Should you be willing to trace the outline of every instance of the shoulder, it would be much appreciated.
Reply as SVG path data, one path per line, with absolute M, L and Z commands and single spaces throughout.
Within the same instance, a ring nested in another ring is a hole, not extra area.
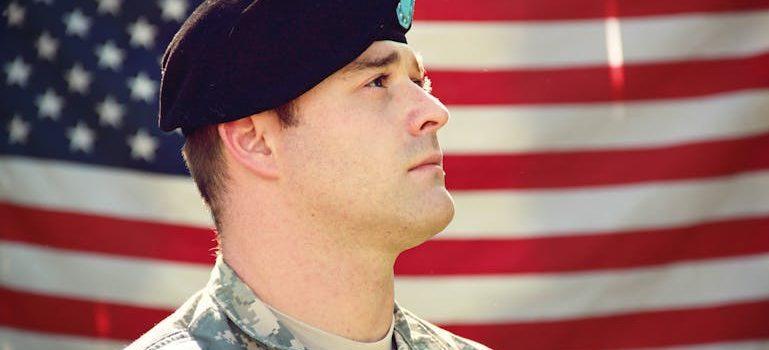
M 156 339 L 139 339 L 124 349 L 127 350 L 232 350 L 237 349 L 260 350 L 268 350 L 264 345 L 255 342 L 249 339 L 244 339 L 221 337 L 218 339 L 201 339 L 185 332 L 167 334 Z
M 156 350 L 160 349 L 167 350 L 201 350 L 204 348 L 191 337 L 189 333 L 184 331 L 168 332 L 161 332 L 154 328 L 129 345 L 125 350 Z
M 399 331 L 401 337 L 403 337 L 405 342 L 410 344 L 412 348 L 422 349 L 443 348 L 454 350 L 491 350 L 487 346 L 454 334 L 420 318 L 411 312 L 399 306 L 396 315 L 396 326 Z
M 131 350 L 181 349 L 201 349 L 190 333 L 191 327 L 195 320 L 195 314 L 198 313 L 204 294 L 198 292 L 187 300 L 184 304 L 129 345 L 124 349 Z
M 255 350 L 264 349 L 263 345 L 256 343 L 249 337 L 242 333 L 238 327 L 231 322 L 227 316 L 213 301 L 206 293 L 198 292 L 187 301 L 172 314 L 157 324 L 127 347 L 126 350 L 210 350 L 249 349 Z

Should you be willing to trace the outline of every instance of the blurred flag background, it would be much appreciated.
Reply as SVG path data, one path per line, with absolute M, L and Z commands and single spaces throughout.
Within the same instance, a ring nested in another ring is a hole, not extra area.
M 616 1 L 494 0 L 462 1 L 418 0 L 410 44 L 423 54 L 437 96 L 450 108 L 453 117 L 441 133 L 448 186 L 456 200 L 457 216 L 450 226 L 433 240 L 402 255 L 397 264 L 396 298 L 416 314 L 497 349 L 614 349 L 618 348 L 769 349 L 769 42 L 769 0 Z M 164 135 L 155 128 L 160 57 L 169 40 L 198 2 L 183 0 L 121 1 L 2 0 L 0 8 L 0 349 L 117 349 L 150 328 L 205 283 L 212 261 L 213 235 L 207 215 L 178 154 L 183 139 L 179 134 Z

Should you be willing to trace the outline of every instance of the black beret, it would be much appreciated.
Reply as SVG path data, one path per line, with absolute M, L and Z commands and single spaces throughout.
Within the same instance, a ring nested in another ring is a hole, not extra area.
M 373 42 L 379 40 L 390 40 L 407 43 L 405 34 L 411 26 L 414 0 L 310 0 L 306 1 L 286 0 L 208 0 L 201 4 L 184 23 L 167 48 L 163 57 L 160 96 L 159 127 L 166 132 L 181 127 L 186 136 L 197 127 L 231 121 L 280 106 L 301 95 L 356 58 Z

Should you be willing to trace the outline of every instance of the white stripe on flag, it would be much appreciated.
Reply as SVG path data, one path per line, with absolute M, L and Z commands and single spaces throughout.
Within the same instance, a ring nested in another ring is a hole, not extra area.
M 396 280 L 396 297 L 399 302 L 422 317 L 440 323 L 476 323 L 554 320 L 656 310 L 669 310 L 769 298 L 769 280 L 765 277 L 769 268 L 769 254 L 746 257 L 680 263 L 651 268 L 627 269 L 596 272 L 538 275 L 455 277 L 437 277 L 431 278 L 401 277 Z
M 572 151 L 585 150 L 608 150 L 612 148 L 653 147 L 722 138 L 734 138 L 769 131 L 769 90 L 754 90 L 744 92 L 689 99 L 663 100 L 648 102 L 627 102 L 623 104 L 593 104 L 526 106 L 449 106 L 451 114 L 450 120 L 438 134 L 441 146 L 446 153 L 467 154 L 490 152 L 528 152 L 562 150 Z
M 197 290 L 204 286 L 208 278 L 210 270 L 207 266 L 146 259 L 135 259 L 99 254 L 80 253 L 73 251 L 45 248 L 39 246 L 9 242 L 0 240 L 0 254 L 3 258 L 3 268 L 0 272 L 0 284 L 15 289 L 46 294 L 54 294 L 67 297 L 102 300 L 159 308 L 176 308 Z
M 443 238 L 480 237 L 511 238 L 593 234 L 597 232 L 660 228 L 698 223 L 702 221 L 766 215 L 769 210 L 769 170 L 716 178 L 680 181 L 670 181 L 618 186 L 588 187 L 574 189 L 505 191 L 467 191 L 454 194 L 456 210 L 454 219 L 444 232 L 438 236 Z
M 423 54 L 428 69 L 455 69 L 468 70 L 579 66 L 608 64 L 606 44 L 606 20 L 601 19 L 585 20 L 500 22 L 432 21 L 417 21 L 407 36 L 410 44 Z M 697 14 L 618 19 L 625 63 L 745 56 L 769 50 L 769 36 L 765 34 L 769 28 L 769 11 L 753 11 L 707 14 Z
M 513 237 L 578 234 L 591 234 L 597 231 L 617 231 L 691 224 L 703 221 L 769 214 L 769 171 L 754 171 L 731 176 L 703 179 L 659 182 L 617 186 L 600 186 L 553 190 L 489 191 L 453 191 L 457 213 L 454 220 L 439 237 Z M 0 200 L 19 204 L 150 221 L 167 222 L 205 227 L 209 220 L 191 180 L 181 176 L 150 175 L 90 166 L 80 166 L 68 163 L 0 156 Z
M 407 308 L 421 316 L 439 323 L 479 323 L 554 319 L 602 315 L 615 313 L 688 307 L 744 301 L 769 297 L 769 279 L 765 278 L 769 265 L 769 254 L 673 264 L 660 267 L 541 275 L 412 277 L 396 277 L 396 299 Z M 209 267 L 137 259 L 115 258 L 99 254 L 80 253 L 0 241 L 0 253 L 8 263 L 0 276 L 1 283 L 14 289 L 162 308 L 175 308 L 206 283 Z M 619 293 L 605 293 L 612 290 L 623 291 Z
M 185 176 L 176 176 L 147 173 L 72 163 L 62 161 L 40 160 L 9 156 L 0 156 L 0 201 L 7 201 L 17 204 L 64 210 L 170 223 L 176 223 L 208 227 L 212 226 L 210 218 L 191 179 Z

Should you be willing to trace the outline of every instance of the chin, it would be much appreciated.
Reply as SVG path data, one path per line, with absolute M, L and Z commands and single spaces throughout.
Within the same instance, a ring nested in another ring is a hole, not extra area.
M 445 198 L 437 204 L 430 210 L 434 212 L 432 216 L 433 218 L 432 232 L 431 237 L 434 236 L 444 230 L 450 223 L 454 219 L 455 209 L 453 199 L 446 190 Z
M 455 213 L 454 203 L 452 198 L 447 191 L 444 190 L 445 194 L 441 194 L 440 198 L 435 198 L 427 203 L 413 220 L 408 231 L 408 240 L 404 249 L 408 249 L 418 245 L 428 240 L 444 230 L 449 225 L 453 218 Z

